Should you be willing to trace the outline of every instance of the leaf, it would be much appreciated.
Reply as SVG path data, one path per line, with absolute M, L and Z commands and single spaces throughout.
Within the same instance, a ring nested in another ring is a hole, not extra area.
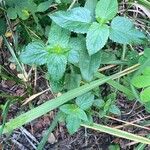
M 63 81 L 61 80 L 55 81 L 50 79 L 50 82 L 51 88 L 53 92 L 53 93 L 57 93 L 61 91 L 62 91 L 63 87 Z
M 61 3 L 68 4 L 69 4 L 73 1 L 71 0 L 61 0 Z
M 101 64 L 111 64 L 111 63 L 116 61 L 117 59 L 114 53 L 110 52 L 101 51 L 101 56 L 102 54 L 101 59 Z
M 91 12 L 92 20 L 95 21 L 95 11 L 96 5 L 98 0 L 86 0 L 85 6 L 83 6 Z
M 32 65 L 33 64 L 38 65 L 42 65 L 46 63 L 47 59 L 48 52 L 46 51 L 45 46 L 43 43 L 39 42 L 33 42 L 31 43 L 30 43 L 26 46 L 24 51 L 20 54 L 20 59 L 24 64 L 28 64 Z
M 144 75 L 150 75 L 150 67 L 149 66 L 145 68 L 143 72 Z
M 150 144 L 150 139 L 134 134 L 124 131 L 111 127 L 105 126 L 107 125 L 102 125 L 94 123 L 91 125 L 89 125 L 86 123 L 80 125 L 83 126 L 83 127 L 91 129 L 105 133 L 115 136 L 126 139 L 141 143 Z
M 109 108 L 109 112 L 114 113 L 112 114 L 119 115 L 120 117 L 121 113 L 121 112 L 119 108 L 115 105 L 111 105 L 110 110 Z
M 65 84 L 66 82 L 65 88 L 66 86 L 67 90 L 70 90 L 76 88 L 80 86 L 81 79 L 81 75 L 80 74 L 76 74 L 72 73 L 73 74 L 66 74 L 65 79 Z
M 11 7 L 10 6 L 7 10 L 7 15 L 9 19 L 16 19 L 17 17 L 17 12 L 15 8 Z
M 67 63 L 67 59 L 65 55 L 59 54 L 53 54 L 55 53 L 51 54 L 48 56 L 47 63 L 48 71 L 51 77 L 51 79 L 56 81 L 60 80 L 63 76 L 65 72 Z
M 70 50 L 68 54 L 68 61 L 73 64 L 75 64 L 79 62 L 79 52 L 83 49 L 84 45 L 83 47 L 84 43 L 83 45 L 81 40 L 83 39 L 77 38 L 71 38 L 69 44 L 69 48 Z
M 105 22 L 103 23 L 107 22 L 107 21 L 112 19 L 117 14 L 118 10 L 118 4 L 117 0 L 101 0 L 97 3 L 96 10 L 96 17 L 98 21 L 102 23 Z
M 24 8 L 19 7 L 21 6 L 16 6 L 15 8 L 20 19 L 21 18 L 23 20 L 24 20 L 28 19 L 30 15 L 28 9 Z
M 41 142 L 40 140 L 40 144 L 39 142 L 38 145 L 36 149 L 37 150 L 43 150 L 45 145 L 48 140 L 49 143 L 50 141 L 52 145 L 53 142 L 53 145 L 55 141 L 56 143 L 56 139 L 52 132 L 54 130 L 58 123 L 61 116 L 61 114 L 59 111 L 56 116 L 55 115 L 54 119 L 48 128 L 45 132 L 43 136 Z
M 39 4 L 37 8 L 37 12 L 43 12 L 47 10 L 50 6 L 53 1 L 54 0 L 50 0 L 43 2 Z
M 105 103 L 104 108 L 104 113 L 107 113 L 108 112 L 110 108 L 112 103 L 112 99 L 108 99 Z
M 150 57 L 149 53 L 149 49 L 145 48 L 147 49 L 144 49 L 144 55 L 142 55 L 139 59 L 140 66 L 138 70 L 134 75 L 134 77 L 141 74 L 142 72 L 143 74 L 143 70 L 148 67 L 150 67 L 150 59 L 149 55 Z
M 66 48 L 68 45 L 70 37 L 70 33 L 69 31 L 62 28 L 53 22 L 52 23 L 49 34 L 48 38 L 48 42 L 51 47 L 57 46 L 58 45 L 62 47 L 62 48 Z
M 74 115 L 68 115 L 66 119 L 67 127 L 69 134 L 73 134 L 80 128 L 81 120 L 82 119 L 80 119 Z
M 86 44 L 88 51 L 89 55 L 93 55 L 94 54 L 100 50 L 104 47 L 108 39 L 109 35 L 109 27 L 106 25 L 101 25 L 95 22 L 90 26 L 90 27 L 87 34 L 86 40 Z
M 150 48 L 145 48 L 144 51 L 144 56 L 150 58 Z
M 108 150 L 120 150 L 120 149 L 119 145 L 115 145 L 117 144 L 113 145 L 110 145 L 108 148 Z
M 146 103 L 144 102 L 150 102 L 150 87 L 149 87 L 145 89 L 143 89 L 145 90 L 140 93 L 140 97 L 142 101 L 142 102 Z
M 149 113 L 150 113 L 150 102 L 145 102 L 147 103 L 143 103 L 146 111 Z M 149 138 L 150 138 L 150 137 L 149 136 Z
M 79 33 L 86 33 L 88 30 L 91 24 L 91 19 L 92 21 L 91 15 L 89 10 L 83 7 L 77 7 L 65 12 L 66 11 L 60 11 L 53 13 L 55 14 L 49 15 L 52 20 L 57 24 L 62 27 L 74 32 Z
M 5 33 L 7 29 L 6 20 L 2 18 L 0 18 L 0 27 L 1 25 L 0 30 L 0 36 L 5 34 Z
M 116 81 L 112 80 L 108 81 L 107 83 L 119 91 L 127 95 L 129 97 L 127 98 L 134 99 L 134 95 L 130 88 L 131 87 L 127 87 L 123 85 L 122 85 Z M 102 78 L 106 76 L 100 73 L 98 73 L 95 75 L 97 78 Z
M 93 106 L 95 106 L 97 108 L 103 108 L 105 105 L 105 101 L 101 99 L 97 99 L 95 100 L 94 101 Z
M 60 109 L 62 112 L 69 115 L 74 114 L 75 110 L 78 108 L 77 105 L 73 104 L 66 104 L 62 106 L 61 105 Z
M 147 145 L 142 143 L 140 143 L 136 146 L 138 147 L 134 147 L 134 150 L 144 150 Z M 150 138 L 150 134 L 149 135 L 148 133 L 147 138 Z
M 57 108 L 70 101 L 78 96 L 79 96 L 85 93 L 90 91 L 95 88 L 98 87 L 103 84 L 114 79 L 120 78 L 121 77 L 129 73 L 125 71 L 127 70 L 122 70 L 124 71 L 116 74 L 110 75 L 112 76 L 103 77 L 97 80 L 90 82 L 92 83 L 87 83 L 75 89 L 69 91 L 65 93 L 60 96 L 53 99 L 48 100 L 44 103 L 40 105 L 35 108 L 32 109 L 27 112 L 26 112 L 7 122 L 4 128 L 3 134 L 6 133 L 11 132 L 11 131 L 20 127 L 43 115 Z M 131 72 L 134 72 L 136 67 L 136 69 L 138 68 L 137 66 L 135 67 L 132 66 L 132 70 L 131 68 L 126 68 L 129 70 L 130 69 Z M 0 126 L 0 131 L 2 127 L 3 126 Z
M 135 29 L 133 24 L 129 19 L 124 17 L 118 17 L 120 16 L 116 17 L 112 20 L 111 25 L 110 36 L 109 36 L 111 40 L 113 40 L 115 42 L 123 44 L 137 43 L 141 43 L 145 37 L 145 35 L 141 32 L 136 29 Z
M 89 109 L 92 105 L 94 101 L 94 95 L 90 92 L 88 93 L 86 93 L 76 98 L 76 103 L 81 109 L 85 110 Z
M 60 107 L 60 109 L 61 111 L 69 115 L 73 115 L 81 119 L 81 120 L 88 121 L 88 119 L 86 113 L 76 105 L 74 104 L 66 104 Z
M 79 61 L 79 51 L 74 49 L 73 49 L 69 51 L 68 57 L 68 61 L 73 64 L 77 64 Z
M 19 17 L 20 18 L 24 20 L 25 20 L 29 18 L 30 12 L 32 13 L 32 14 L 36 12 L 37 8 L 36 2 L 35 4 L 33 0 L 14 0 L 12 1 L 6 1 L 6 5 L 10 6 L 11 8 L 11 10 L 8 10 L 9 15 L 7 15 L 13 18 L 11 19 L 16 19 L 17 15 L 16 17 L 16 12 Z M 12 11 L 13 15 L 11 13 Z
M 79 66 L 83 79 L 87 81 L 91 81 L 93 79 L 94 75 L 97 71 L 100 65 L 101 59 L 101 54 L 102 53 L 98 52 L 95 54 L 91 56 L 89 56 L 86 50 L 87 49 L 85 49 L 81 51 L 80 54 Z
M 149 86 L 150 86 L 150 76 L 148 75 L 138 75 L 140 76 L 135 76 L 137 77 L 133 78 L 132 83 L 135 87 L 139 88 L 143 88 Z

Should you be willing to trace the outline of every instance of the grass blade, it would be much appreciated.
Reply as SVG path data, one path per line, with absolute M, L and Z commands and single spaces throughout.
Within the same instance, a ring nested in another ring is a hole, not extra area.
M 94 123 L 93 125 L 83 124 L 81 124 L 81 126 L 92 129 L 98 131 L 106 133 L 119 137 L 123 138 L 137 142 L 146 144 L 150 144 L 150 139 L 140 136 L 130 133 L 129 133 L 125 131 L 120 130 L 115 128 L 102 125 L 96 124 Z
M 133 150 L 144 150 L 146 146 L 146 144 L 141 143 Z M 149 138 L 150 138 L 150 134 L 146 137 Z
M 3 132 L 3 130 L 6 122 L 7 116 L 9 109 L 9 105 L 10 107 L 11 101 L 9 100 L 5 103 L 4 108 L 2 114 L 3 121 L 2 126 L 0 129 L 0 136 Z
M 58 122 L 59 116 L 60 118 L 60 114 L 58 111 L 58 113 L 54 119 L 52 123 L 46 132 L 39 144 L 37 148 L 37 150 L 43 150 L 44 146 L 46 143 L 50 134 L 54 129 L 56 126 Z
M 17 64 L 19 68 L 23 74 L 25 78 L 27 77 L 26 73 L 24 69 L 18 59 L 13 49 L 7 40 L 5 36 L 3 36 L 3 38 L 8 48 L 8 49 L 10 52 L 12 56 Z
M 135 71 L 138 67 L 138 65 L 136 65 L 129 68 L 128 68 L 121 72 L 108 77 L 105 77 L 98 80 L 96 80 L 90 83 L 88 83 L 82 86 L 77 88 L 70 91 L 69 91 L 61 96 L 54 99 L 50 100 L 39 106 L 23 114 L 22 114 L 14 119 L 11 120 L 7 123 L 6 124 L 4 128 L 4 132 L 3 133 L 11 132 L 13 130 L 20 127 L 25 124 L 28 123 L 33 120 L 45 114 L 54 109 L 59 107 L 65 103 L 75 98 L 76 97 L 81 95 L 91 90 L 96 87 L 105 83 L 110 80 L 115 79 L 130 73 L 131 72 Z M 0 129 L 2 128 L 0 125 Z
M 116 89 L 131 97 L 134 97 L 134 95 L 129 88 L 128 88 L 113 80 L 109 80 L 107 83 L 112 86 Z M 96 77 L 99 78 L 105 77 L 106 76 L 100 73 L 98 73 L 97 72 Z

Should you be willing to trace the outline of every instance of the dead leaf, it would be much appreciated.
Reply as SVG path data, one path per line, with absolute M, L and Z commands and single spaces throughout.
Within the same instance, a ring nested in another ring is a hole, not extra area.
M 6 32 L 5 35 L 7 38 L 10 37 L 12 37 L 12 32 Z
M 18 76 L 17 74 L 18 78 L 22 79 L 25 83 L 26 82 L 28 81 L 23 74 L 18 74 Z
M 33 100 L 34 99 L 47 91 L 49 91 L 49 89 L 47 89 L 43 91 L 38 93 L 31 96 L 27 99 L 25 101 L 22 105 L 24 105 Z

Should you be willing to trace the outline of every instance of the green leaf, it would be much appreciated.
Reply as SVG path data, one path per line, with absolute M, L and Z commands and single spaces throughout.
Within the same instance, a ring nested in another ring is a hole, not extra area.
M 86 33 L 88 30 L 91 24 L 91 20 L 92 20 L 90 13 L 91 12 L 87 9 L 82 7 L 77 7 L 65 12 L 66 11 L 60 11 L 53 13 L 55 14 L 49 15 L 52 20 L 57 24 L 62 27 L 74 32 L 81 33 Z
M 20 54 L 20 59 L 24 64 L 28 64 L 32 65 L 33 64 L 38 65 L 42 65 L 46 63 L 47 59 L 48 52 L 46 51 L 45 46 L 43 43 L 39 42 L 33 42 L 31 43 L 30 43 L 26 46 L 24 51 Z
M 68 54 L 68 61 L 73 64 L 75 64 L 79 62 L 79 53 L 83 48 L 82 42 L 80 38 L 71 38 L 69 44 L 69 48 L 70 50 Z
M 80 119 L 74 115 L 68 115 L 66 119 L 67 127 L 69 134 L 73 134 L 80 128 L 81 120 L 82 119 Z
M 94 54 L 104 47 L 108 39 L 109 35 L 109 27 L 106 25 L 101 25 L 95 22 L 90 26 L 90 27 L 88 31 L 86 39 L 86 43 L 89 55 L 93 55 Z
M 70 101 L 78 96 L 79 96 L 85 93 L 90 91 L 95 88 L 98 87 L 103 84 L 114 79 L 120 78 L 121 77 L 129 73 L 125 73 L 125 69 L 124 71 L 116 74 L 110 75 L 112 76 L 103 77 L 90 83 L 87 83 L 75 89 L 69 91 L 65 93 L 60 96 L 53 99 L 48 100 L 44 103 L 38 106 L 37 107 L 30 110 L 29 111 L 22 114 L 13 119 L 12 119 L 8 122 L 6 124 L 4 128 L 3 134 L 6 133 L 11 132 L 11 131 L 20 127 L 43 115 L 53 110 Z M 138 67 L 132 67 L 132 70 L 131 68 L 127 68 L 130 69 L 133 73 L 135 70 L 135 68 L 137 69 Z M 0 131 L 2 127 L 3 126 L 0 126 Z M 147 143 L 145 142 L 147 145 L 148 141 L 147 140 Z
M 80 54 L 79 66 L 82 76 L 84 79 L 85 80 L 87 81 L 91 81 L 93 79 L 94 75 L 97 71 L 100 65 L 101 59 L 101 54 L 102 53 L 98 52 L 95 54 L 91 56 L 89 56 L 86 50 L 87 49 L 85 49 L 81 51 Z
M 110 112 L 116 115 L 121 115 L 121 112 L 119 108 L 115 105 L 111 105 L 110 110 L 109 108 L 109 112 Z
M 150 113 L 150 100 L 149 102 L 143 103 L 146 111 L 149 113 Z M 150 137 L 149 136 L 149 138 L 150 138 Z
M 54 54 L 50 54 L 48 57 L 47 63 L 48 71 L 52 79 L 53 80 L 57 81 L 61 79 L 63 76 L 65 72 L 67 63 L 67 59 L 65 55 L 60 54 L 56 54 L 52 53 Z
M 61 3 L 68 4 L 69 4 L 73 1 L 71 0 L 61 0 Z
M 91 12 L 92 20 L 95 21 L 95 11 L 96 5 L 98 0 L 86 0 L 85 6 L 83 6 Z
M 94 101 L 93 106 L 95 106 L 97 108 L 103 108 L 105 105 L 105 101 L 101 99 L 97 99 L 95 100 Z
M 94 95 L 90 92 L 88 93 L 86 93 L 76 98 L 76 103 L 81 109 L 85 110 L 89 109 L 92 105 L 94 101 Z
M 94 123 L 92 125 L 84 124 L 86 123 L 80 125 L 86 128 L 92 129 L 98 131 L 109 134 L 119 137 L 130 140 L 135 141 L 141 143 L 150 144 L 150 139 L 134 134 L 124 131 L 111 127 L 109 127 L 107 126 Z
M 116 61 L 117 59 L 114 53 L 113 54 L 111 50 L 110 52 L 101 51 L 101 56 L 102 54 L 101 59 L 101 64 L 111 64 L 111 63 Z
M 79 51 L 78 51 L 74 49 L 73 49 L 69 51 L 68 57 L 68 61 L 73 64 L 77 64 L 79 61 Z
M 150 75 L 150 67 L 149 66 L 145 68 L 143 72 L 144 75 Z
M 144 72 L 142 71 L 146 69 L 144 68 L 150 67 L 150 60 L 149 49 L 145 48 L 147 49 L 144 49 L 144 55 L 142 55 L 139 59 L 140 66 L 138 70 L 134 75 L 134 77 L 141 74 L 142 73 Z
M 150 48 L 145 48 L 144 51 L 144 56 L 150 58 Z
M 23 20 L 24 20 L 28 19 L 30 15 L 28 9 L 20 7 L 21 6 L 16 6 L 15 8 L 20 19 L 21 18 Z
M 62 106 L 61 105 L 60 109 L 62 112 L 69 115 L 74 114 L 75 110 L 78 109 L 77 105 L 73 104 L 66 104 Z
M 15 8 L 11 7 L 10 6 L 7 10 L 7 15 L 9 19 L 16 19 L 17 17 L 17 12 Z
M 31 11 L 32 14 L 36 12 L 37 8 L 36 2 L 35 4 L 33 0 L 17 0 L 9 1 L 11 0 L 7 1 L 6 0 L 6 5 L 10 6 L 12 8 L 9 10 L 8 11 L 9 14 L 7 15 L 13 18 L 11 19 L 16 19 L 17 16 L 16 15 L 20 16 L 18 17 L 24 20 L 28 19 Z
M 0 26 L 1 24 L 0 31 L 0 36 L 5 34 L 5 33 L 7 29 L 6 20 L 2 18 L 0 18 Z
M 53 22 L 51 26 L 51 27 L 48 38 L 48 43 L 49 43 L 51 47 L 57 46 L 58 45 L 62 47 L 62 48 L 66 48 L 68 45 L 70 37 L 70 33 L 69 31 L 62 28 Z
M 43 12 L 47 10 L 50 6 L 53 1 L 54 0 L 50 0 L 43 2 L 39 4 L 37 8 L 37 12 Z
M 120 149 L 119 145 L 110 145 L 108 148 L 108 150 L 120 150 Z
M 112 99 L 108 99 L 105 103 L 104 108 L 104 113 L 107 113 L 108 112 L 110 108 L 112 103 Z
M 146 103 L 144 102 L 150 102 L 150 87 L 149 87 L 145 89 L 143 89 L 145 90 L 140 93 L 140 97 L 142 101 L 142 102 Z
M 132 83 L 135 87 L 139 88 L 143 88 L 149 86 L 150 86 L 150 76 L 148 75 L 138 75 L 140 76 L 135 76 L 137 77 L 133 78 Z
M 54 118 L 47 130 L 45 132 L 42 139 L 38 145 L 36 149 L 37 150 L 43 150 L 45 145 L 48 140 L 49 136 L 56 127 L 61 116 L 61 114 L 59 111 L 56 116 Z
M 88 119 L 86 113 L 76 105 L 74 104 L 66 104 L 60 107 L 60 109 L 61 111 L 69 115 L 74 115 L 82 120 L 87 121 L 88 121 Z
M 63 81 L 61 80 L 55 81 L 50 79 L 50 82 L 51 88 L 53 92 L 53 93 L 57 93 L 61 91 L 62 91 L 63 87 Z
M 97 3 L 96 10 L 96 17 L 99 22 L 103 23 L 107 22 L 107 21 L 112 19 L 117 14 L 118 10 L 118 4 L 117 0 L 101 0 Z
M 114 40 L 112 41 L 117 42 L 123 44 L 137 43 L 141 43 L 145 37 L 145 35 L 141 32 L 136 29 L 135 29 L 133 24 L 130 20 L 130 19 L 123 17 L 118 17 L 120 16 L 116 17 L 112 20 L 111 25 L 110 36 L 109 36 L 111 40 Z
M 81 79 L 81 75 L 80 74 L 76 74 L 72 73 L 73 74 L 66 74 L 65 79 L 65 84 L 66 82 L 65 87 L 69 90 L 76 88 L 80 86 Z

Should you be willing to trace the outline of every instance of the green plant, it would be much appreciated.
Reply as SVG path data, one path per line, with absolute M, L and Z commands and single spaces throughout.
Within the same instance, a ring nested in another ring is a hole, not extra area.
M 131 88 L 124 85 L 121 83 L 125 83 L 127 79 L 127 86 L 133 76 L 132 85 L 138 88 L 144 88 L 140 95 L 141 101 L 144 105 L 150 104 L 149 95 L 150 90 L 149 77 L 150 72 L 149 67 L 149 49 L 145 49 L 144 54 L 138 63 L 139 54 L 134 51 L 128 51 L 128 45 L 141 44 L 146 41 L 146 35 L 134 27 L 134 23 L 128 18 L 117 15 L 118 11 L 118 0 L 92 0 L 94 1 L 89 0 L 81 2 L 83 7 L 79 7 L 79 3 L 75 6 L 75 1 L 71 2 L 70 0 L 56 0 L 57 6 L 63 9 L 49 14 L 49 6 L 55 1 L 51 0 L 37 2 L 32 0 L 24 1 L 6 1 L 6 12 L 9 19 L 15 19 L 19 16 L 21 24 L 30 37 L 30 42 L 23 46 L 21 53 L 19 50 L 19 58 L 4 35 L 3 38 L 15 61 L 26 79 L 26 83 L 30 81 L 24 69 L 22 63 L 34 67 L 39 68 L 45 72 L 46 79 L 49 81 L 53 93 L 61 92 L 62 95 L 24 113 L 7 123 L 0 126 L 1 132 L 6 133 L 11 131 L 55 109 L 59 109 L 58 115 L 48 130 L 49 134 L 59 122 L 65 122 L 69 133 L 72 134 L 76 132 L 79 128 L 81 126 L 98 130 L 107 133 L 146 144 L 150 143 L 148 139 L 125 132 L 106 126 L 94 124 L 93 119 L 93 115 L 102 118 L 109 114 L 121 115 L 121 111 L 116 103 L 116 97 L 118 90 L 131 99 L 137 97 L 135 93 L 131 91 Z M 31 18 L 29 17 L 33 17 L 35 22 L 41 29 L 42 34 L 36 34 L 27 27 L 28 22 L 23 21 Z M 106 75 L 99 73 L 99 69 L 106 64 L 118 65 L 117 74 L 116 71 L 110 72 L 106 70 Z M 109 93 L 103 97 L 99 87 L 107 82 L 111 87 Z M 38 148 L 41 149 L 46 141 L 48 135 L 47 133 Z M 46 20 L 43 24 L 39 24 L 43 18 Z M 111 49 L 112 45 L 117 45 L 115 49 Z M 5 34 L 5 30 L 0 32 L 1 34 Z M 126 78 L 122 79 L 126 74 L 128 78 Z M 42 19 L 41 13 L 45 15 Z M 48 12 L 49 17 L 45 18 Z M 133 74 L 134 70 L 137 73 Z M 2 19 L 3 25 L 5 23 Z M 135 90 L 137 94 L 139 92 Z
M 77 7 L 67 11 L 68 12 L 60 11 L 56 12 L 49 17 L 53 20 L 48 36 L 48 40 L 45 45 L 42 41 L 36 41 L 31 43 L 27 45 L 23 51 L 20 56 L 20 60 L 25 64 L 35 65 L 37 66 L 46 64 L 48 69 L 48 77 L 52 86 L 53 91 L 55 92 L 63 89 L 63 84 L 66 82 L 71 85 L 75 85 L 75 82 L 79 83 L 72 88 L 79 87 L 81 79 L 75 70 L 75 67 L 80 69 L 81 74 L 83 79 L 88 82 L 92 80 L 100 65 L 101 61 L 101 50 L 106 43 L 109 37 L 114 41 L 122 44 L 133 43 L 138 43 L 145 38 L 144 34 L 139 31 L 133 27 L 133 23 L 128 19 L 123 17 L 116 16 L 118 9 L 118 5 L 117 1 L 105 1 L 101 0 L 96 4 L 95 13 L 95 17 L 92 18 L 90 10 L 84 7 Z M 87 114 L 90 114 L 90 109 L 94 102 L 94 94 L 87 93 L 78 98 L 75 101 L 76 104 L 67 104 L 59 108 L 66 116 L 67 127 L 70 133 L 74 133 L 79 128 L 81 121 L 88 121 Z M 120 111 L 115 104 L 114 105 L 111 98 L 105 102 L 103 107 L 101 116 L 105 115 L 108 112 L 112 112 L 116 114 L 120 114 Z M 84 36 L 70 37 L 71 31 L 78 33 L 87 33 L 86 41 Z M 66 77 L 67 81 L 63 78 L 67 68 L 71 67 L 70 79 L 68 79 L 68 73 Z M 112 21 L 109 27 L 108 23 L 111 19 Z M 74 124 L 73 120 L 76 120 L 76 124 Z M 68 85 L 65 87 L 68 88 Z M 75 127 L 72 125 L 76 125 Z M 73 127 L 73 129 L 69 128 Z
M 150 64 L 149 66 L 150 62 L 150 50 L 149 48 L 145 48 L 144 53 L 144 55 L 140 57 L 139 62 L 140 64 L 141 62 L 142 67 L 142 71 L 135 75 L 132 81 L 132 83 L 135 87 L 140 89 L 141 87 L 142 91 L 140 94 L 140 102 L 143 103 L 148 111 L 150 110 L 149 108 L 150 102 Z
M 115 42 L 123 44 L 136 43 L 140 42 L 145 38 L 144 34 L 143 34 L 134 28 L 133 27 L 133 23 L 127 18 L 121 17 L 119 16 L 115 17 L 118 11 L 118 4 L 117 0 L 111 1 L 113 0 L 104 1 L 106 0 L 100 0 L 96 5 L 94 18 L 91 17 L 90 11 L 88 8 L 80 7 L 75 8 L 70 10 L 66 12 L 62 11 L 59 11 L 51 15 L 49 15 L 50 17 L 54 22 L 62 27 L 74 32 L 79 33 L 87 33 L 86 40 L 86 44 L 89 56 L 94 54 L 104 47 L 109 38 Z M 110 24 L 110 26 L 108 26 L 108 24 L 110 20 L 112 20 Z

